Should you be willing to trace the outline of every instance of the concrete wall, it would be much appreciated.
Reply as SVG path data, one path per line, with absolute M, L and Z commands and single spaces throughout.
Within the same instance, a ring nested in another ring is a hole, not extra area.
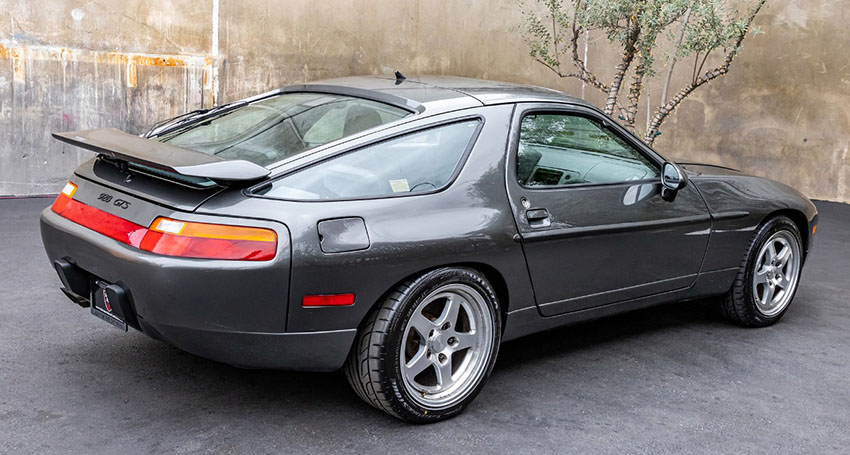
M 217 102 L 233 100 L 290 83 L 344 75 L 388 73 L 397 68 L 408 74 L 430 72 L 544 85 L 581 96 L 583 86 L 575 80 L 561 80 L 530 60 L 517 31 L 521 19 L 516 0 L 258 0 L 118 0 L 98 2 L 70 0 L 0 0 L 0 194 L 56 193 L 76 164 L 90 155 L 50 140 L 49 132 L 110 126 L 138 133 L 158 119 Z M 695 93 L 669 120 L 657 142 L 658 151 L 674 159 L 708 161 L 785 181 L 813 198 L 850 201 L 850 126 L 847 102 L 850 98 L 850 54 L 842 50 L 850 43 L 850 12 L 841 0 L 771 0 L 756 22 L 766 33 L 749 39 L 728 76 Z M 602 39 L 589 46 L 589 66 L 607 78 L 613 67 L 613 54 Z M 587 87 L 585 97 L 600 105 L 603 96 Z M 659 80 L 650 84 L 650 95 L 661 93 Z

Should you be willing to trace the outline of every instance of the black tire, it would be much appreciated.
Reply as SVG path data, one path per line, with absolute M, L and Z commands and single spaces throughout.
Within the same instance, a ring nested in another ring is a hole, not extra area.
M 374 407 L 400 419 L 413 423 L 428 423 L 440 421 L 460 414 L 482 389 L 495 363 L 501 338 L 501 320 L 499 303 L 494 289 L 482 274 L 470 268 L 451 267 L 437 269 L 404 283 L 389 293 L 387 297 L 368 314 L 360 328 L 354 345 L 344 367 L 344 371 L 351 386 L 362 399 Z M 404 332 L 409 320 L 424 299 L 436 290 L 448 284 L 461 284 L 476 290 L 485 300 L 491 316 L 493 334 L 486 365 L 478 381 L 459 402 L 443 409 L 426 408 L 413 399 L 403 383 L 400 354 L 404 343 Z
M 796 272 L 796 280 L 789 301 L 780 312 L 769 316 L 760 311 L 753 294 L 753 281 L 759 253 L 764 244 L 775 234 L 781 231 L 788 231 L 796 241 L 800 252 L 802 252 L 802 241 L 799 229 L 795 223 L 787 217 L 779 215 L 769 219 L 760 226 L 747 248 L 747 252 L 743 260 L 732 287 L 722 299 L 720 307 L 725 317 L 731 321 L 746 327 L 765 327 L 776 323 L 785 313 L 793 301 L 794 295 L 799 287 L 799 276 L 802 270 L 803 257 L 801 257 Z

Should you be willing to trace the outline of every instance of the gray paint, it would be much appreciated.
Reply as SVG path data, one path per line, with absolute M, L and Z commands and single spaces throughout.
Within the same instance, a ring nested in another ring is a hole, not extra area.
M 195 210 L 164 209 L 144 201 L 168 200 L 175 185 L 128 182 L 99 176 L 94 165 L 83 166 L 74 180 L 80 182 L 79 197 L 88 201 L 103 188 L 136 195 L 139 207 L 133 217 L 140 225 L 157 213 L 191 221 L 253 225 L 276 229 L 280 239 L 275 260 L 264 263 L 180 259 L 143 253 L 81 228 L 47 210 L 42 215 L 43 240 L 50 259 L 67 258 L 103 279 L 128 285 L 145 333 L 163 337 L 183 349 L 218 360 L 276 368 L 335 369 L 343 363 L 355 330 L 371 307 L 400 282 L 434 267 L 457 264 L 479 268 L 496 286 L 507 314 L 505 340 L 548 328 L 664 302 L 725 292 L 730 286 L 752 232 L 768 214 L 784 209 L 800 220 L 801 230 L 809 233 L 818 213 L 809 200 L 784 185 L 711 167 L 691 167 L 691 184 L 680 191 L 673 203 L 662 200 L 658 194 L 661 181 L 592 186 L 566 190 L 522 191 L 515 183 L 512 167 L 516 128 L 523 109 L 540 108 L 581 110 L 601 118 L 599 110 L 556 92 L 499 84 L 486 91 L 486 81 L 433 79 L 441 88 L 422 80 L 403 90 L 424 108 L 421 113 L 273 166 L 271 179 L 353 148 L 415 129 L 462 117 L 475 116 L 483 120 L 480 135 L 454 181 L 442 191 L 376 199 L 340 201 L 298 202 L 254 196 L 245 188 L 231 187 L 181 204 Z M 329 254 L 322 251 L 317 225 L 321 220 L 360 217 L 368 230 L 369 249 Z M 305 294 L 356 293 L 357 304 L 346 307 L 303 308 L 298 304 Z M 522 196 L 539 203 L 553 214 L 551 224 L 540 231 L 523 220 Z M 366 78 L 340 81 L 337 90 L 399 90 L 392 79 Z M 329 339 L 313 348 L 310 363 L 281 355 L 307 343 L 308 333 L 330 333 Z M 228 347 L 236 333 L 240 339 L 256 338 L 257 349 L 246 355 L 243 347 Z M 643 148 L 632 135 L 614 125 L 624 138 Z M 646 156 L 660 164 L 664 159 L 645 147 Z M 119 208 L 104 206 L 103 210 L 126 216 Z M 182 189 L 174 197 L 187 199 Z M 464 93 L 475 89 L 476 98 Z

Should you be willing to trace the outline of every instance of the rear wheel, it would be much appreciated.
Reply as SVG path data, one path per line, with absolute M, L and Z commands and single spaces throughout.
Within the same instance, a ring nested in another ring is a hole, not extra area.
M 749 249 L 731 290 L 724 298 L 722 305 L 723 312 L 731 320 L 745 326 L 760 327 L 771 325 L 780 319 L 789 306 L 796 292 L 802 268 L 802 243 L 800 233 L 795 223 L 785 216 L 778 216 L 769 220 L 759 229 L 750 245 Z
M 361 398 L 375 407 L 403 420 L 420 423 L 437 421 L 459 414 L 474 398 L 483 386 L 494 365 L 500 340 L 501 325 L 498 301 L 492 287 L 483 275 L 469 268 L 441 268 L 399 286 L 366 318 L 345 367 L 345 373 L 351 385 Z

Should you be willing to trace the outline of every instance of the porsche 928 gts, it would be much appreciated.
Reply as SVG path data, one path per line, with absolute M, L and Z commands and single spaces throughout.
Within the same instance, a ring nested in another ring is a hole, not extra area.
M 120 330 L 134 329 L 194 354 L 241 367 L 323 371 L 343 369 L 355 392 L 372 406 L 409 422 L 431 422 L 457 415 L 476 397 L 494 366 L 500 343 L 540 331 L 662 303 L 716 296 L 723 313 L 740 326 L 762 327 L 777 322 L 790 307 L 816 231 L 817 209 L 806 197 L 784 184 L 718 166 L 670 162 L 589 103 L 543 88 L 450 77 L 352 77 L 292 86 L 164 121 L 141 136 L 105 129 L 54 134 L 60 141 L 95 152 L 97 156 L 80 166 L 41 220 L 42 241 L 66 296 Z

